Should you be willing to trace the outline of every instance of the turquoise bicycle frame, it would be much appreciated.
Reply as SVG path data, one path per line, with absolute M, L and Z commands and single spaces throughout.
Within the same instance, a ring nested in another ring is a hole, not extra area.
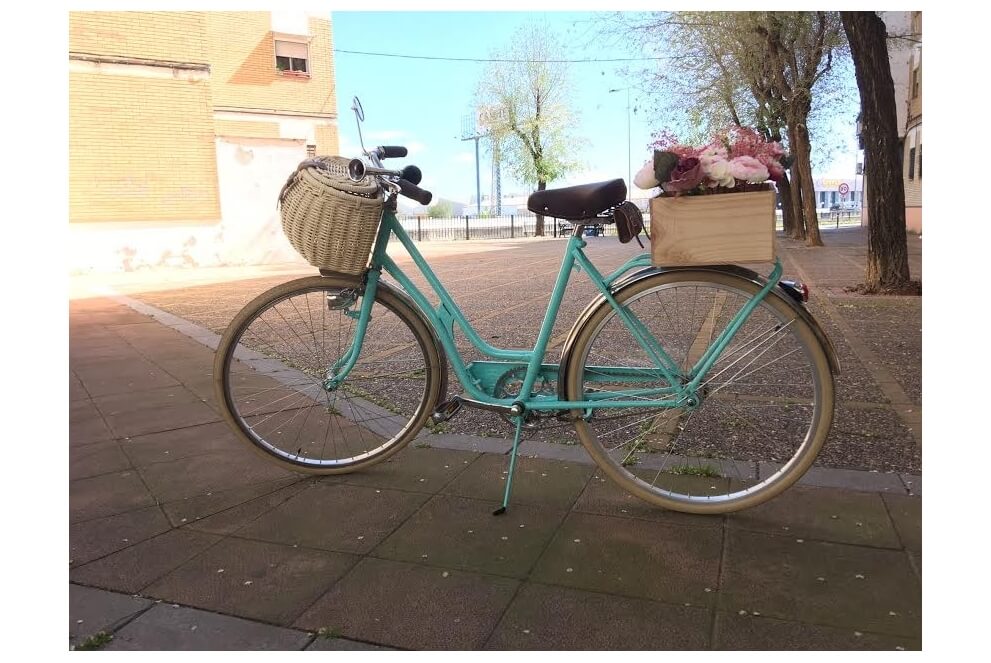
M 333 390 L 344 381 L 359 356 L 381 274 L 383 270 L 412 298 L 434 330 L 467 396 L 481 403 L 509 408 L 517 404 L 532 411 L 583 410 L 587 413 L 599 408 L 677 408 L 692 404 L 695 393 L 708 371 L 717 360 L 754 309 L 781 279 L 782 267 L 778 260 L 763 289 L 742 307 L 690 370 L 683 374 L 677 364 L 630 310 L 615 301 L 612 288 L 631 269 L 652 267 L 649 253 L 638 254 L 608 276 L 603 276 L 583 252 L 586 244 L 577 230 L 568 240 L 563 259 L 535 345 L 531 350 L 502 349 L 492 346 L 479 336 L 432 270 L 391 210 L 386 209 L 378 231 L 359 310 L 346 313 L 357 320 L 353 341 L 342 357 L 329 368 L 324 386 Z M 584 272 L 611 307 L 653 364 L 653 368 L 598 367 L 588 379 L 593 382 L 603 377 L 621 377 L 627 381 L 665 385 L 602 393 L 591 392 L 585 400 L 570 401 L 548 394 L 531 392 L 539 377 L 559 379 L 560 365 L 544 363 L 547 347 L 573 269 Z M 386 252 L 392 234 L 400 241 L 439 300 L 436 308 Z M 526 371 L 519 398 L 497 398 L 494 394 L 495 381 L 509 370 L 526 366 Z M 492 361 L 466 363 L 454 342 L 454 325 L 458 326 L 472 345 Z

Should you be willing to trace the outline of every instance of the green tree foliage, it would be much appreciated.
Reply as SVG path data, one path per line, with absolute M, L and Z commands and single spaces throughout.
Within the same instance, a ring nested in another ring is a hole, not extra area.
M 806 238 L 811 245 L 820 245 L 811 172 L 814 152 L 818 152 L 821 160 L 845 138 L 833 126 L 838 115 L 849 114 L 851 127 L 855 105 L 851 105 L 850 62 L 837 12 L 676 12 L 616 16 L 606 30 L 621 28 L 627 35 L 646 49 L 664 58 L 656 68 L 634 74 L 646 83 L 643 89 L 654 98 L 658 116 L 686 142 L 705 142 L 713 132 L 731 125 L 753 126 L 768 139 L 782 141 L 796 157 L 789 178 L 781 184 L 786 228 L 793 237 Z M 819 150 L 812 150 L 812 135 L 816 136 Z
M 570 94 L 568 64 L 552 61 L 565 59 L 566 48 L 546 24 L 532 23 L 523 26 L 517 31 L 510 44 L 492 55 L 504 61 L 490 63 L 478 84 L 475 103 L 482 130 L 499 143 L 502 158 L 519 181 L 535 186 L 536 190 L 544 190 L 549 182 L 556 181 L 579 166 L 575 151 L 582 142 L 569 135 L 569 129 L 575 125 L 576 115 L 569 104 Z M 543 216 L 537 216 L 536 235 L 544 235 Z
M 448 218 L 453 216 L 453 205 L 451 201 L 445 200 L 442 199 L 427 209 L 428 216 L 431 218 Z

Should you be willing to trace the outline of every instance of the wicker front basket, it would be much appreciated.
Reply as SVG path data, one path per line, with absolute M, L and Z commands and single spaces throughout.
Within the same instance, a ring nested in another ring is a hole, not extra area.
M 279 199 L 283 229 L 291 245 L 313 266 L 334 272 L 353 275 L 361 274 L 366 268 L 382 215 L 384 198 L 377 182 L 367 177 L 359 182 L 350 181 L 347 174 L 348 159 L 340 157 L 316 157 L 302 162 L 283 187 Z

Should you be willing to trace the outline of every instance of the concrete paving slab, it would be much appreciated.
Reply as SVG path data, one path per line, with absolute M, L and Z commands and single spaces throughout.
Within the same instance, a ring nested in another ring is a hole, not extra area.
M 73 402 L 83 400 L 88 400 L 90 397 L 78 377 L 70 371 L 69 380 L 69 397 L 70 403 Z
M 899 475 L 906 487 L 910 495 L 922 497 L 922 475 L 903 474 Z
M 251 454 L 250 448 L 238 439 L 226 423 L 217 422 L 144 435 L 132 436 L 121 444 L 123 451 L 135 466 L 144 467 L 159 462 L 169 462 L 200 454 L 220 452 Z
M 856 630 L 917 638 L 921 633 L 921 587 L 915 580 L 903 552 L 840 544 L 809 541 L 799 538 L 729 530 L 720 595 L 719 608 L 733 613 L 742 610 L 764 616 Z
M 188 561 L 147 588 L 144 593 L 173 602 L 266 622 L 288 625 L 359 560 L 357 556 L 234 538 L 228 538 Z
M 600 473 L 596 473 L 592 477 L 574 507 L 576 512 L 628 518 L 636 518 L 683 525 L 718 528 L 723 526 L 723 517 L 681 513 L 655 506 L 630 494 L 621 488 L 617 484 Z M 690 482 L 696 486 L 699 492 L 708 484 L 704 479 L 697 477 L 679 477 L 685 485 Z M 646 481 L 654 480 L 656 472 L 642 471 L 634 472 Z
M 901 545 L 880 494 L 823 488 L 810 488 L 795 486 L 773 499 L 757 507 L 726 515 L 727 528 L 762 532 L 808 539 L 898 549 Z
M 529 583 L 524 585 L 507 610 L 495 631 L 486 643 L 485 649 L 514 650 L 626 650 L 655 651 L 708 649 L 711 614 L 708 608 L 677 606 L 645 600 Z
M 897 474 L 844 469 L 817 467 L 813 466 L 796 484 L 801 486 L 834 488 L 859 491 L 901 494 L 905 494 L 906 490 L 901 480 Z M 781 468 L 780 464 L 761 462 L 759 471 L 761 477 L 765 477 Z
M 531 440 L 520 443 L 519 452 L 520 456 L 559 460 L 590 465 L 594 463 L 585 448 L 578 444 L 561 444 Z
M 157 463 L 138 469 L 151 491 L 160 501 L 167 502 L 251 484 L 278 480 L 298 476 L 251 453 L 232 454 L 223 452 L 192 456 L 165 463 Z
M 399 526 L 427 500 L 429 495 L 425 494 L 335 483 L 320 483 L 310 486 L 282 504 L 238 530 L 239 536 L 289 545 L 307 546 L 324 550 L 360 554 L 367 554 Z
M 85 478 L 70 482 L 69 489 L 69 514 L 71 523 L 94 519 L 125 512 L 156 504 L 155 499 L 149 492 L 136 471 L 125 471 Z
M 858 631 L 850 628 L 839 628 L 770 618 L 765 616 L 741 615 L 735 613 L 717 612 L 715 625 L 714 648 L 720 650 L 798 651 L 821 650 L 835 651 L 894 650 L 900 648 L 908 651 L 921 649 L 921 641 L 917 639 Z
M 160 577 L 176 568 L 194 556 L 220 540 L 218 536 L 186 530 L 173 530 L 135 545 L 93 562 L 70 570 L 70 578 L 73 582 L 122 592 L 137 593 Z
M 306 649 L 306 651 L 391 651 L 396 648 L 385 647 L 339 637 L 323 637 L 317 636 L 313 641 Z
M 882 496 L 901 543 L 908 550 L 914 552 L 922 552 L 922 502 L 920 498 L 913 496 L 906 496 L 887 494 Z
M 113 396 L 112 398 L 95 399 L 109 426 L 117 437 L 131 437 L 220 421 L 220 415 L 193 393 L 178 386 Z
M 69 646 L 81 644 L 90 636 L 102 632 L 110 633 L 119 625 L 153 605 L 153 601 L 122 594 L 78 585 L 69 584 Z
M 373 551 L 375 557 L 426 564 L 446 569 L 457 569 L 522 578 L 526 577 L 565 515 L 564 509 L 540 508 L 524 504 L 511 504 L 507 512 L 499 516 L 491 515 L 500 502 L 476 500 L 439 494 L 434 497 Z
M 70 446 L 79 446 L 114 439 L 114 434 L 107 425 L 99 411 L 90 399 L 70 402 L 69 423 L 69 440 Z
M 459 450 L 481 453 L 506 454 L 511 448 L 513 442 L 499 437 L 482 437 L 474 435 L 443 433 L 434 434 L 426 430 L 418 435 L 413 444 L 422 443 L 433 448 Z
M 349 484 L 403 490 L 425 493 L 434 493 L 440 490 L 477 458 L 479 454 L 470 451 L 425 448 L 419 448 L 411 445 L 394 456 L 363 471 L 342 475 L 340 479 Z
M 573 505 L 593 472 L 593 468 L 587 464 L 570 463 L 538 458 L 518 457 L 515 467 L 510 504 L 537 504 L 551 508 L 567 509 Z M 446 494 L 499 502 L 503 502 L 510 457 L 487 454 L 481 456 L 453 481 L 441 491 Z
M 233 534 L 247 525 L 285 502 L 305 489 L 312 484 L 312 480 L 301 480 L 284 487 L 279 488 L 246 502 L 232 506 L 207 517 L 188 520 L 185 526 L 195 530 L 224 535 Z M 278 484 L 271 484 L 273 489 Z
M 167 604 L 157 604 L 118 632 L 105 650 L 188 651 L 301 650 L 313 636 L 307 633 L 184 607 L 173 607 Z
M 69 553 L 71 566 L 79 566 L 93 560 L 141 542 L 163 533 L 172 528 L 159 506 L 151 506 L 120 514 L 74 524 L 69 526 Z
M 116 441 L 108 441 L 95 443 L 84 446 L 70 446 L 69 455 L 69 475 L 70 481 L 114 472 L 119 472 L 131 469 L 131 464 Z
M 530 577 L 531 581 L 600 592 L 665 601 L 669 603 L 707 606 L 713 604 L 719 580 L 719 566 L 722 544 L 722 531 L 708 528 L 691 528 L 643 520 L 573 513 L 567 518 L 538 562 Z
M 201 494 L 165 503 L 161 507 L 174 527 L 178 527 L 210 516 L 248 502 L 256 498 L 273 493 L 286 486 L 298 483 L 305 485 L 299 476 L 294 475 L 282 479 L 215 491 L 209 490 Z
M 74 364 L 73 369 L 90 395 L 95 398 L 108 395 L 132 393 L 136 391 L 167 387 L 176 387 L 179 382 L 147 360 L 129 357 L 86 365 Z
M 517 590 L 518 580 L 370 558 L 365 558 L 295 622 L 296 627 L 314 631 L 324 627 L 338 629 L 343 637 L 395 647 L 426 650 L 467 650 L 480 648 L 491 633 Z

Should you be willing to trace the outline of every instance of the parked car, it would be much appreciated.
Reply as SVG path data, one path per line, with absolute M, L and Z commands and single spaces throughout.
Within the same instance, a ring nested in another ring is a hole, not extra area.
M 836 203 L 832 205 L 829 209 L 831 211 L 860 211 L 860 204 L 852 201 L 848 201 L 846 202 Z

